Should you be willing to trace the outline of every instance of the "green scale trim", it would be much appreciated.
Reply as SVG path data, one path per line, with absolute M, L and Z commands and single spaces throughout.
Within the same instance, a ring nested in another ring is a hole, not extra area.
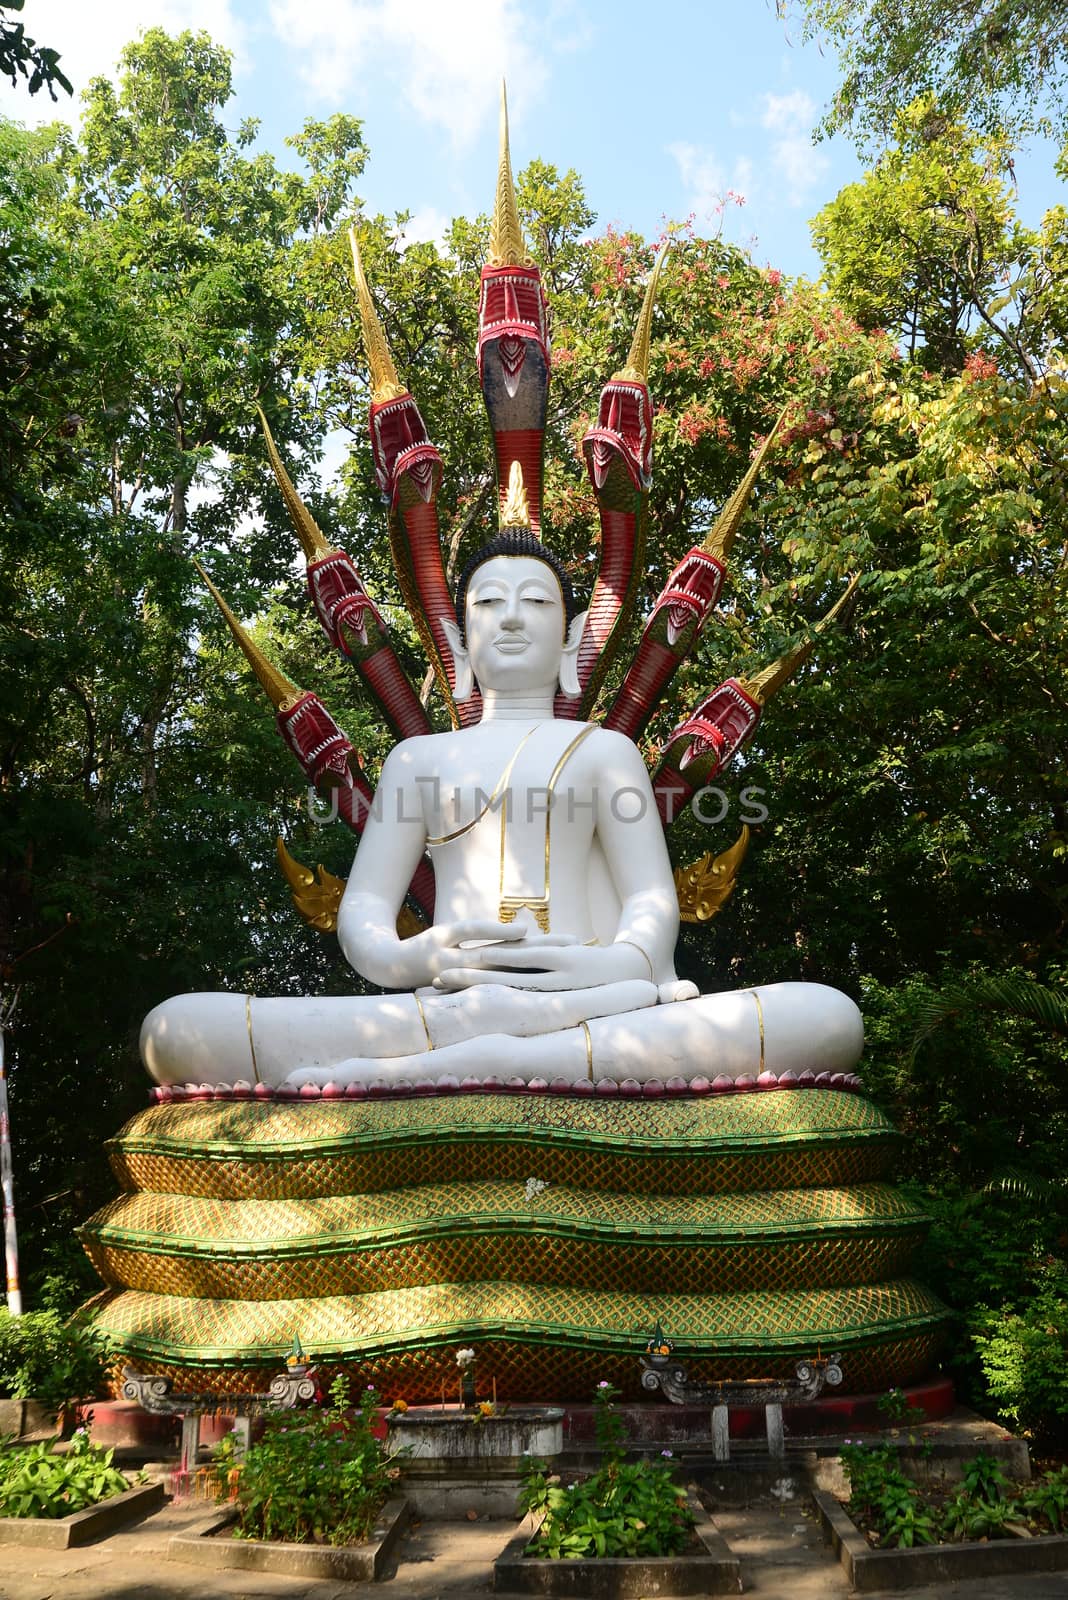
M 633 1348 L 617 1352 L 575 1344 L 525 1343 L 509 1338 L 491 1338 L 478 1341 L 478 1371 L 496 1378 L 499 1398 L 506 1403 L 587 1400 L 600 1381 L 614 1383 L 628 1400 L 648 1402 L 648 1393 L 641 1388 Z M 401 1396 L 409 1403 L 434 1402 L 456 1392 L 455 1347 L 440 1346 L 356 1362 L 318 1361 L 316 1374 L 325 1388 L 338 1373 L 361 1386 L 370 1380 L 386 1398 Z M 843 1350 L 849 1393 L 876 1393 L 917 1380 L 929 1372 L 945 1341 L 941 1329 L 924 1329 L 916 1333 L 834 1346 Z M 226 1394 L 266 1391 L 279 1365 L 197 1366 L 151 1357 L 153 1373 L 171 1378 L 178 1389 Z M 800 1346 L 773 1356 L 689 1356 L 687 1365 L 695 1381 L 793 1378 L 799 1358 L 812 1356 L 811 1346 Z
M 536 1282 L 590 1288 L 614 1286 L 646 1291 L 676 1281 L 704 1291 L 856 1283 L 903 1273 L 929 1219 L 886 1185 L 869 1185 L 850 1190 L 795 1190 L 712 1197 L 638 1196 L 548 1188 L 528 1204 L 519 1185 L 482 1183 L 412 1188 L 363 1196 L 263 1202 L 236 1202 L 145 1194 L 117 1198 L 80 1230 L 83 1245 L 107 1283 L 172 1294 L 273 1299 L 299 1294 L 335 1295 L 453 1279 L 460 1281 L 508 1276 Z
M 273 1199 L 363 1193 L 411 1184 L 486 1179 L 523 1181 L 533 1173 L 548 1182 L 634 1193 L 695 1193 L 802 1186 L 823 1188 L 879 1178 L 899 1140 L 886 1118 L 861 1096 L 831 1091 L 784 1091 L 676 1101 L 592 1102 L 553 1096 L 468 1095 L 403 1101 L 282 1103 L 216 1102 L 157 1106 L 134 1117 L 108 1150 L 122 1187 L 234 1199 Z
M 908 1279 L 883 1284 L 813 1291 L 788 1290 L 730 1295 L 654 1294 L 591 1291 L 501 1282 L 442 1284 L 361 1295 L 261 1302 L 189 1299 L 124 1290 L 97 1310 L 94 1324 L 130 1356 L 162 1357 L 180 1365 L 260 1364 L 285 1358 L 296 1332 L 311 1359 L 371 1363 L 410 1351 L 494 1339 L 567 1348 L 573 1342 L 601 1351 L 638 1355 L 657 1320 L 670 1333 L 678 1360 L 710 1354 L 771 1361 L 797 1349 L 848 1347 L 858 1342 L 937 1334 L 944 1323 L 945 1310 L 925 1288 Z

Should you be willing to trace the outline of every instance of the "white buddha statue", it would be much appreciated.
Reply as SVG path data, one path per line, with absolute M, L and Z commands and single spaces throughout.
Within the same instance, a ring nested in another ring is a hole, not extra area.
M 435 501 L 442 466 L 413 398 L 398 378 L 351 233 L 355 282 L 371 378 L 370 432 L 376 475 L 388 502 L 397 579 L 455 725 L 450 732 L 417 732 L 431 725 L 389 647 L 386 629 L 350 560 L 324 540 L 284 469 L 262 414 L 268 454 L 308 560 L 309 590 L 327 634 L 355 663 L 400 738 L 384 765 L 337 916 L 339 944 L 355 971 L 390 995 L 300 999 L 193 993 L 168 1000 L 145 1019 L 140 1047 L 155 1082 L 301 1092 L 498 1081 L 590 1086 L 602 1080 L 685 1087 L 696 1081 L 850 1072 L 862 1051 L 860 1012 L 846 996 L 817 984 L 783 984 L 703 997 L 676 977 L 673 960 L 680 918 L 678 899 L 650 778 L 635 739 L 718 596 L 727 554 L 771 433 L 706 541 L 674 568 L 645 633 L 667 615 L 667 647 L 652 643 L 649 672 L 633 666 L 620 691 L 627 733 L 587 722 L 635 601 L 642 518 L 651 478 L 653 420 L 647 382 L 653 307 L 666 245 L 650 277 L 627 363 L 607 384 L 583 448 L 602 515 L 601 562 L 588 616 L 577 615 L 566 569 L 541 541 L 541 449 L 551 357 L 540 274 L 524 245 L 511 175 L 503 88 L 498 186 L 479 308 L 479 372 L 494 439 L 502 533 L 468 562 L 452 602 L 442 564 Z M 279 729 L 318 783 L 317 758 L 341 732 L 325 717 L 299 742 L 300 695 L 287 681 L 274 684 L 219 595 L 215 595 L 279 710 Z M 435 887 L 432 926 L 402 939 L 396 922 L 415 872 L 429 852 Z M 761 696 L 729 681 L 725 715 L 753 728 Z M 580 716 L 557 716 L 560 694 Z M 744 736 L 739 723 L 727 742 L 733 750 Z
M 823 985 L 789 983 L 703 996 L 673 970 L 680 911 L 665 842 L 645 763 L 631 738 L 596 725 L 554 717 L 554 697 L 579 695 L 575 658 L 583 631 L 564 568 L 528 530 L 507 529 L 469 562 L 457 591 L 457 624 L 450 626 L 458 704 L 481 690 L 482 718 L 473 725 L 401 740 L 385 763 L 338 914 L 339 945 L 355 970 L 389 995 L 293 999 L 210 993 L 179 995 L 156 1008 L 144 1022 L 140 1044 L 145 1065 L 157 1084 L 338 1092 L 349 1086 L 477 1085 L 484 1080 L 595 1086 L 602 1079 L 685 1086 L 696 1080 L 778 1077 L 806 1072 L 850 1073 L 862 1053 L 863 1022 L 851 999 Z M 397 916 L 423 851 L 429 851 L 437 886 L 433 925 L 409 938 L 398 937 Z

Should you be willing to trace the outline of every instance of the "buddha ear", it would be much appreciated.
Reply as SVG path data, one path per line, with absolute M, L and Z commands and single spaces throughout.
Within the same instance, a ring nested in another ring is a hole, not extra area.
M 441 622 L 453 656 L 455 671 L 455 684 L 453 690 L 453 700 L 458 704 L 465 702 L 471 698 L 474 690 L 474 680 L 468 652 L 463 642 L 458 624 L 447 618 L 442 618 Z
M 588 612 L 583 612 L 573 619 L 568 629 L 561 658 L 559 673 L 559 687 L 565 697 L 573 699 L 580 697 L 582 691 L 578 675 L 577 658 L 586 623 Z

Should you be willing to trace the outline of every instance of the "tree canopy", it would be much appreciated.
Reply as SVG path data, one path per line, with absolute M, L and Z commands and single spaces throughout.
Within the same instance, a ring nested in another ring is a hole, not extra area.
M 946 112 L 985 133 L 1009 130 L 1017 134 L 1043 130 L 1068 138 L 1068 16 L 1061 0 L 859 0 L 776 0 L 777 11 L 784 19 L 800 13 L 805 37 L 826 37 L 838 52 L 843 79 L 823 122 L 825 132 L 850 131 L 879 148 L 885 143 L 892 117 L 920 97 L 933 96 Z
M 812 231 L 833 296 L 865 327 L 886 326 L 903 340 L 906 354 L 941 372 L 960 371 L 969 355 L 984 347 L 1006 369 L 1031 383 L 1063 362 L 1062 277 L 1068 237 L 1068 214 L 1062 205 L 1049 211 L 1038 228 L 1025 228 L 1015 216 L 1013 190 L 1007 176 L 1004 141 L 999 135 L 983 140 L 965 124 L 944 118 L 930 99 L 920 99 L 895 119 L 896 142 L 859 181 L 844 188 L 813 220 Z
M 460 562 L 491 530 L 491 451 L 473 363 L 478 275 L 488 244 L 487 217 L 456 218 L 443 246 L 403 243 L 403 216 L 364 216 L 356 191 L 368 152 L 359 121 L 339 115 L 293 134 L 294 171 L 256 149 L 254 124 L 229 132 L 230 60 L 204 35 L 153 30 L 125 51 L 119 83 L 93 83 L 81 133 L 0 127 L 0 972 L 21 997 L 11 1048 L 16 1169 L 29 1275 L 37 1283 L 77 1219 L 110 1193 L 101 1145 L 145 1094 L 135 1041 L 144 1012 L 181 989 L 344 992 L 356 982 L 332 942 L 298 923 L 272 859 L 276 832 L 300 858 L 346 873 L 352 841 L 341 825 L 316 826 L 298 772 L 272 730 L 270 709 L 220 625 L 190 559 L 196 555 L 291 680 L 322 694 L 375 776 L 387 736 L 311 620 L 253 408 L 259 404 L 318 523 L 354 557 L 417 680 L 423 663 L 392 591 L 385 522 L 366 439 L 368 388 L 344 234 L 352 220 L 397 364 L 446 460 L 440 500 L 450 555 Z M 781 410 L 787 419 L 733 553 L 731 584 L 649 739 L 657 740 L 719 680 L 763 666 L 801 635 L 859 573 L 853 612 L 773 703 L 724 794 L 724 816 L 713 828 L 687 814 L 671 838 L 681 861 L 734 841 L 745 787 L 767 806 L 734 897 L 713 925 L 684 931 L 680 968 L 706 989 L 798 977 L 834 983 L 861 1000 L 872 1038 L 867 1077 L 914 1137 L 912 1169 L 940 1208 L 931 1266 L 963 1306 L 988 1293 L 990 1240 L 996 1233 L 1013 1296 L 1025 1297 L 1058 1254 L 1063 1195 L 1038 1208 L 1003 1194 L 992 1223 L 981 1194 L 1014 1161 L 1055 1189 L 1068 1145 L 1064 1044 L 1026 1010 L 995 1020 L 964 1006 L 913 1056 L 912 1020 L 939 992 L 985 994 L 990 976 L 1063 987 L 1068 906 L 1068 399 L 1061 352 L 1068 307 L 1063 210 L 1024 230 L 979 132 L 919 109 L 899 120 L 894 149 L 816 219 L 828 284 L 793 282 L 729 244 L 677 230 L 654 320 L 650 378 L 655 407 L 653 517 L 641 601 L 650 604 L 674 563 L 702 536 Z M 524 228 L 552 296 L 553 359 L 546 491 L 547 535 L 586 594 L 595 561 L 595 508 L 577 449 L 603 383 L 625 358 L 657 242 L 596 226 L 579 176 L 535 159 L 517 178 Z M 353 441 L 336 492 L 324 492 L 319 468 L 326 440 Z M 950 1271 L 951 1242 L 970 1227 L 981 1245 Z
M 12 85 L 17 85 L 20 76 L 25 79 L 28 93 L 33 96 L 43 87 L 47 88 L 51 98 L 56 101 L 55 86 L 63 88 L 68 95 L 73 93 L 72 86 L 59 66 L 59 51 L 39 44 L 26 34 L 24 25 L 0 14 L 0 74 L 10 79 Z M 24 7 L 25 0 L 0 0 L 0 13 L 21 13 Z

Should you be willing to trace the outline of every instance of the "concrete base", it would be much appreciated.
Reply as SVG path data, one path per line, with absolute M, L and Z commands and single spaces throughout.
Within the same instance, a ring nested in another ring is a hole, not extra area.
M 1044 1573 L 1068 1569 L 1068 1536 L 1055 1535 L 900 1549 L 873 1550 L 836 1498 L 823 1492 L 816 1492 L 815 1501 L 827 1540 L 834 1548 L 854 1590 L 861 1592 L 916 1589 L 923 1585 L 941 1585 L 996 1576 Z
M 415 1472 L 402 1468 L 400 1487 L 412 1510 L 413 1515 L 421 1520 L 447 1521 L 504 1520 L 514 1522 L 523 1514 L 520 1502 L 521 1478 L 513 1474 L 468 1476 L 451 1471 L 444 1473 Z
M 228 1536 L 238 1516 L 233 1508 L 218 1509 L 186 1532 L 173 1536 L 167 1546 L 170 1559 L 216 1570 L 259 1571 L 307 1579 L 322 1578 L 354 1582 L 378 1581 L 384 1574 L 394 1549 L 409 1521 L 409 1507 L 405 1499 L 393 1498 L 383 1506 L 370 1540 L 362 1546 L 344 1547 L 235 1539 Z
M 482 1518 L 516 1520 L 521 1514 L 519 1499 L 523 1467 L 531 1460 L 554 1460 L 561 1451 L 563 1410 L 557 1407 L 505 1407 L 500 1414 L 484 1418 L 452 1408 L 446 1411 L 424 1406 L 388 1417 L 389 1440 L 402 1470 L 402 1488 L 417 1517 L 438 1520 L 472 1520 L 472 1514 Z
M 43 1401 L 36 1399 L 0 1399 L 0 1436 L 13 1437 L 59 1432 L 55 1410 L 47 1406 Z
M 134 1487 L 84 1510 L 59 1519 L 31 1518 L 0 1518 L 0 1544 L 30 1546 L 54 1549 L 63 1549 L 84 1545 L 109 1534 L 125 1524 L 154 1511 L 163 1505 L 165 1498 L 164 1485 L 158 1482 Z
M 144 1411 L 136 1401 L 118 1400 L 94 1400 L 80 1403 L 76 1408 L 76 1424 L 89 1427 L 93 1442 L 105 1448 L 133 1449 L 158 1454 L 165 1454 L 178 1447 L 181 1418 L 151 1414 Z
M 494 1590 L 499 1593 L 563 1597 L 567 1600 L 641 1600 L 652 1595 L 664 1600 L 685 1596 L 740 1593 L 742 1589 L 741 1567 L 705 1510 L 692 1496 L 688 1502 L 695 1519 L 696 1550 L 666 1559 L 642 1557 L 566 1560 L 543 1560 L 522 1554 L 532 1535 L 529 1527 L 513 1538 L 494 1565 Z
M 563 1409 L 559 1407 L 503 1407 L 499 1414 L 486 1416 L 453 1408 L 447 1410 L 430 1407 L 411 1408 L 403 1413 L 391 1413 L 386 1420 L 391 1448 L 404 1451 L 408 1462 L 431 1464 L 435 1470 L 477 1471 L 481 1466 L 496 1472 L 521 1463 L 524 1458 L 551 1459 L 559 1454 L 563 1445 Z
M 617 1412 L 626 1427 L 630 1448 L 695 1447 L 705 1444 L 711 1449 L 713 1422 L 711 1406 L 671 1405 L 658 1400 L 618 1406 Z M 886 1427 L 886 1419 L 878 1404 L 881 1394 L 845 1394 L 830 1390 L 809 1405 L 783 1405 L 783 1420 L 786 1437 L 831 1438 Z M 951 1380 L 940 1378 L 904 1390 L 907 1405 L 923 1412 L 922 1426 L 949 1417 L 956 1403 Z M 595 1407 L 591 1404 L 566 1404 L 563 1428 L 565 1451 L 583 1448 L 595 1440 Z M 765 1407 L 731 1406 L 729 1422 L 731 1440 L 760 1440 L 766 1436 Z

